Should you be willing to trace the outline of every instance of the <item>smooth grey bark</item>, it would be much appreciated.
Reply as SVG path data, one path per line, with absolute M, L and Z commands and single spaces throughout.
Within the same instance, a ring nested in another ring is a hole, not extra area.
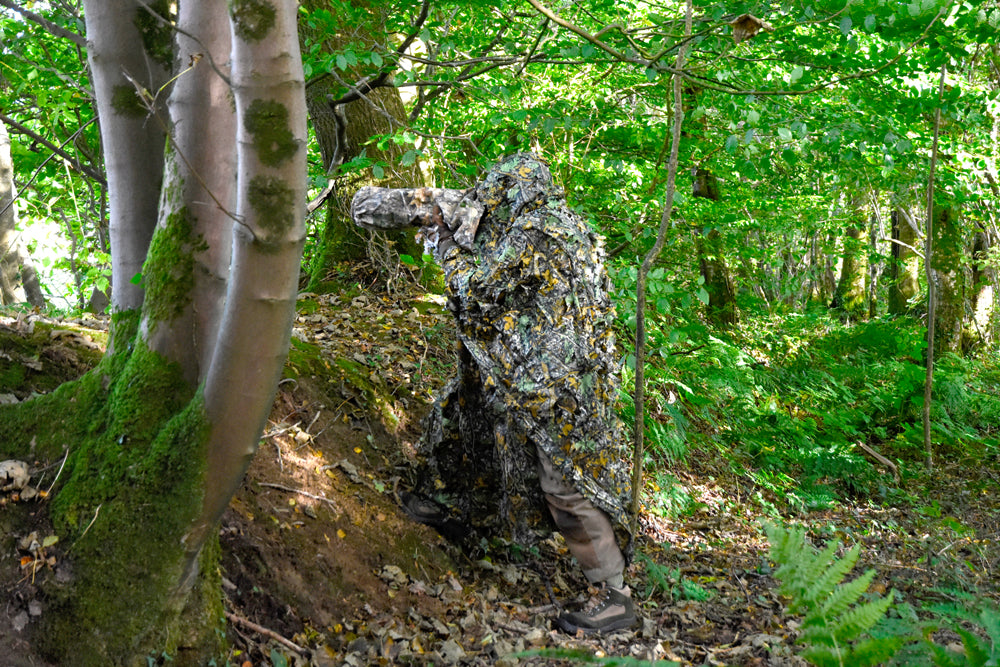
M 14 205 L 15 194 L 10 136 L 5 124 L 0 121 L 0 305 L 7 305 L 26 301 L 35 307 L 44 307 L 45 303 L 35 270 L 23 245 L 19 240 L 16 228 L 16 209 Z
M 236 203 L 236 149 L 234 141 L 236 124 L 228 78 L 231 41 L 231 27 L 225 4 L 218 2 L 183 2 L 178 11 L 177 60 L 181 65 L 192 63 L 173 83 L 167 105 L 169 117 L 170 140 L 157 228 L 164 229 L 182 217 L 191 227 L 193 265 L 192 288 L 188 301 L 176 316 L 165 320 L 160 313 L 148 312 L 144 315 L 143 335 L 152 349 L 181 364 L 187 380 L 195 385 L 204 377 L 211 362 L 228 278 Z
M 164 130 L 156 118 L 151 117 L 147 105 L 151 101 L 140 98 L 137 85 L 150 95 L 156 95 L 168 80 L 169 67 L 149 54 L 138 27 L 140 14 L 149 15 L 137 0 L 83 0 L 88 44 L 88 56 L 99 115 L 109 195 L 112 268 L 112 307 L 118 311 L 137 309 L 143 302 L 143 289 L 139 280 L 156 223 L 163 167 Z
M 296 30 L 297 3 L 288 0 L 275 4 L 274 23 L 263 40 L 247 41 L 237 24 L 232 47 L 232 87 L 236 109 L 237 185 L 237 219 L 232 240 L 232 261 L 218 337 L 204 382 L 205 409 L 211 429 L 208 437 L 205 493 L 201 513 L 185 541 L 190 556 L 185 581 L 189 584 L 196 571 L 197 548 L 212 534 L 233 493 L 241 484 L 267 418 L 287 354 L 294 315 L 300 264 L 305 237 L 306 165 L 306 108 L 303 71 Z M 261 104 L 272 110 L 269 121 L 288 126 L 259 128 Z M 278 129 L 281 145 L 276 151 L 269 137 Z

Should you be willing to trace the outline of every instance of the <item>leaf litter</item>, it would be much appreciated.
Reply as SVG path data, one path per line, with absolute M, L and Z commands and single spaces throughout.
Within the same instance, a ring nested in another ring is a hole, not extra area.
M 587 599 L 586 584 L 557 535 L 528 554 L 500 545 L 485 545 L 481 553 L 463 554 L 427 527 L 409 522 L 396 505 L 394 489 L 406 480 L 423 413 L 451 368 L 450 316 L 440 303 L 412 290 L 392 294 L 302 295 L 294 339 L 319 351 L 314 360 L 292 354 L 257 456 L 222 523 L 223 581 L 233 665 L 570 665 L 563 659 L 528 654 L 554 650 L 699 665 L 800 665 L 797 619 L 784 613 L 758 519 L 774 514 L 772 499 L 713 452 L 701 452 L 670 472 L 691 499 L 690 511 L 670 518 L 648 510 L 641 516 L 638 557 L 627 573 L 641 619 L 640 627 L 598 638 L 576 638 L 554 630 L 551 620 L 561 609 Z M 989 466 L 972 469 L 957 460 L 884 502 L 847 500 L 827 509 L 785 519 L 807 524 L 816 543 L 831 539 L 863 544 L 861 567 L 876 569 L 875 593 L 895 589 L 902 600 L 946 600 L 968 590 L 995 601 L 1000 532 L 996 471 Z M 0 626 L 0 648 L 38 664 L 25 640 L 27 624 L 45 612 L 32 576 L 66 576 L 56 536 L 41 522 L 31 531 L 10 537 L 15 543 L 0 564 L 8 611 Z M 72 335 L 44 336 L 59 352 L 18 352 L 22 361 L 38 359 L 69 378 L 86 370 L 94 340 L 101 340 L 106 324 L 72 321 Z M 22 489 L 44 487 L 38 478 L 0 494 L 0 505 L 34 510 L 47 494 L 23 498 Z M 27 338 L 33 334 L 37 317 L 0 320 L 0 326 Z M 29 474 L 58 468 L 57 462 L 31 462 Z M 13 393 L 7 402 L 28 398 Z

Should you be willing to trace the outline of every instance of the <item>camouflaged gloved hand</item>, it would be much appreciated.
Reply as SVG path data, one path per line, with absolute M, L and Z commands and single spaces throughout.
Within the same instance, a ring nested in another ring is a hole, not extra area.
M 357 191 L 352 201 L 351 214 L 356 224 L 369 229 L 384 230 L 412 226 L 420 227 L 426 251 L 440 260 L 453 243 L 466 250 L 472 250 L 474 238 L 484 209 L 475 199 L 472 190 L 463 190 L 436 188 L 395 189 L 366 186 Z

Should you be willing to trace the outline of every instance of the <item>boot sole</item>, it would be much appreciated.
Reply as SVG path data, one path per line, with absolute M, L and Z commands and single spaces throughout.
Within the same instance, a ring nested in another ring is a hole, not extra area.
M 633 627 L 637 624 L 638 618 L 633 616 L 632 618 L 623 618 L 609 623 L 600 627 L 592 627 L 580 626 L 560 617 L 556 617 L 556 624 L 564 631 L 571 634 L 575 634 L 581 631 L 584 635 L 599 634 L 603 634 Z

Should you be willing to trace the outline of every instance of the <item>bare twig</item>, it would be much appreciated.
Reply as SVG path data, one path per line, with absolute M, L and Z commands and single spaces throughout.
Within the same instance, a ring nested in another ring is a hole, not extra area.
M 231 612 L 225 611 L 225 618 L 235 625 L 239 625 L 278 642 L 287 648 L 303 656 L 309 656 L 310 652 L 306 649 L 299 646 L 290 640 L 269 629 L 255 623 Z
M 58 479 L 62 472 L 68 457 L 69 451 L 68 447 L 65 455 L 55 477 L 46 492 L 46 496 L 51 492 Z
M 261 482 L 260 486 L 276 489 L 296 494 L 326 503 L 339 512 L 338 506 L 331 499 L 318 495 L 307 492 L 303 490 L 272 483 L 265 483 Z

